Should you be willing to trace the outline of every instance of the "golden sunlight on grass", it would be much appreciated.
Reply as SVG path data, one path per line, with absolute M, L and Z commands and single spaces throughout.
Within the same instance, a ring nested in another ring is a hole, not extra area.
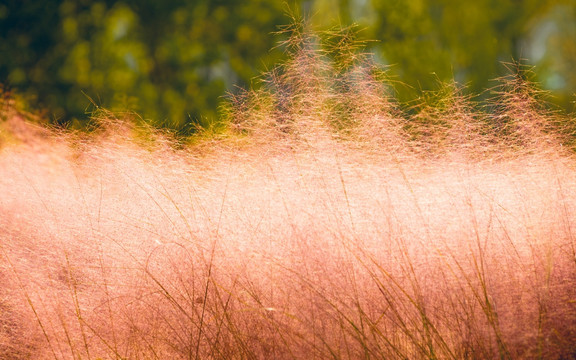
M 325 136 L 298 142 L 282 140 L 267 145 L 249 146 L 240 141 L 215 140 L 209 149 L 203 143 L 178 152 L 158 141 L 155 149 L 144 149 L 121 132 L 86 138 L 30 132 L 28 125 L 12 120 L 26 140 L 2 146 L 0 157 L 0 197 L 1 280 L 0 357 L 14 359 L 121 358 L 125 359 L 208 358 L 411 358 L 572 358 L 576 342 L 576 275 L 575 238 L 576 174 L 573 157 L 553 152 L 464 161 L 446 157 L 427 159 L 365 149 Z
M 290 60 L 264 76 L 263 87 L 231 96 L 220 127 L 182 142 L 98 109 L 91 134 L 51 130 L 30 124 L 12 107 L 0 112 L 0 358 L 13 359 L 573 359 L 576 355 L 576 164 L 572 149 L 574 119 L 547 111 L 534 88 L 518 74 L 502 80 L 487 104 L 475 104 L 451 83 L 406 111 L 394 100 L 380 70 L 364 56 L 352 56 L 348 63 L 329 58 L 313 40 L 295 31 Z

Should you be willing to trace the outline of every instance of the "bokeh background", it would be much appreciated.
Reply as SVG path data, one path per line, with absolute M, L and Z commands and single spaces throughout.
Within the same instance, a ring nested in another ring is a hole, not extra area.
M 313 28 L 320 30 L 357 23 L 360 38 L 368 40 L 366 48 L 380 64 L 389 66 L 388 72 L 394 84 L 394 95 L 405 104 L 417 99 L 423 91 L 434 90 L 440 82 L 455 80 L 473 94 L 482 94 L 493 85 L 491 81 L 509 71 L 502 63 L 515 61 L 534 66 L 535 80 L 551 94 L 550 101 L 556 106 L 569 112 L 574 111 L 576 81 L 576 0 L 308 0 L 304 1 L 234 0 L 134 0 L 114 1 L 66 0 L 3 0 L 0 4 L 0 79 L 5 97 L 16 94 L 31 108 L 44 109 L 51 122 L 71 126 L 83 126 L 96 105 L 116 111 L 132 110 L 151 124 L 189 133 L 199 124 L 206 125 L 218 119 L 218 106 L 227 92 L 234 92 L 236 88 L 258 86 L 257 77 L 287 56 L 277 45 L 284 35 L 278 33 L 279 28 L 298 18 L 307 18 Z

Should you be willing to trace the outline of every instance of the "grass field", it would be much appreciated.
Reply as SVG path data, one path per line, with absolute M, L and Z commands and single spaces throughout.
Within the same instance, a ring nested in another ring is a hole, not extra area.
M 576 355 L 576 162 L 566 140 L 547 127 L 558 118 L 539 108 L 531 93 L 517 83 L 507 82 L 489 114 L 477 112 L 455 89 L 431 107 L 422 106 L 415 115 L 404 115 L 384 92 L 380 83 L 358 67 L 343 77 L 325 76 L 324 62 L 302 47 L 288 64 L 269 76 L 264 90 L 246 92 L 231 99 L 226 128 L 179 144 L 168 136 L 119 120 L 112 114 L 100 113 L 99 126 L 91 135 L 45 129 L 22 119 L 26 115 L 4 107 L 0 129 L 0 359 L 574 359 Z

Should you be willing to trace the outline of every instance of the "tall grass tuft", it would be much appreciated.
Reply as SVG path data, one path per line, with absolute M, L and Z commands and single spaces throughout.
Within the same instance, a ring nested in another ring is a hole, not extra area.
M 440 84 L 438 91 L 423 93 L 420 102 L 407 105 L 394 100 L 394 85 L 349 28 L 313 34 L 303 22 L 284 29 L 289 60 L 263 75 L 261 87 L 232 94 L 223 109 L 223 127 L 207 130 L 186 141 L 141 125 L 132 114 L 115 114 L 99 109 L 90 134 L 59 131 L 31 124 L 23 110 L 2 106 L 0 128 L 0 358 L 17 359 L 568 359 L 576 357 L 576 172 L 565 125 L 574 119 L 548 110 L 534 85 L 518 70 L 498 83 L 489 102 L 478 102 L 456 83 Z

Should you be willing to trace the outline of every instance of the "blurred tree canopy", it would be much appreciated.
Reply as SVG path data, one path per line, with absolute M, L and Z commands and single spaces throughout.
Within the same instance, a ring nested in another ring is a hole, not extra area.
M 22 89 L 50 108 L 55 121 L 65 122 L 73 118 L 84 119 L 90 101 L 113 110 L 134 110 L 158 125 L 181 130 L 195 122 L 205 122 L 215 119 L 219 98 L 235 84 L 244 86 L 266 66 L 270 66 L 282 56 L 282 50 L 270 50 L 277 44 L 271 33 L 277 30 L 277 26 L 287 22 L 282 3 L 264 0 L 196 0 L 192 1 L 174 0 L 157 1 L 153 0 L 98 1 L 80 0 L 54 0 L 32 1 L 10 0 L 1 6 L 0 45 L 0 81 L 18 89 Z
M 502 75 L 506 69 L 501 63 L 516 61 L 537 66 L 536 70 L 541 76 L 537 79 L 547 85 L 551 71 L 565 79 L 562 87 L 547 86 L 552 90 L 561 90 L 556 93 L 558 103 L 567 107 L 570 95 L 576 93 L 576 82 L 572 73 L 567 71 L 560 75 L 560 69 L 552 70 L 545 61 L 551 61 L 569 68 L 574 68 L 576 58 L 568 53 L 576 50 L 576 0 L 481 0 L 469 1 L 447 0 L 414 0 L 408 1 L 390 0 L 386 1 L 373 1 L 374 10 L 377 14 L 374 26 L 374 36 L 381 41 L 381 53 L 386 63 L 395 64 L 392 69 L 402 81 L 415 90 L 400 92 L 400 96 L 411 98 L 420 90 L 433 89 L 438 80 L 444 81 L 452 79 L 469 86 L 470 90 L 477 93 L 491 87 L 490 80 Z M 556 28 L 546 34 L 541 34 L 542 27 L 549 29 L 550 25 Z M 536 43 L 531 36 L 547 36 Z M 535 56 L 533 52 L 542 52 L 547 56 Z
M 390 73 L 407 86 L 396 87 L 400 100 L 414 99 L 421 90 L 433 89 L 439 81 L 454 80 L 469 85 L 471 91 L 478 92 L 490 86 L 489 80 L 503 73 L 502 61 L 525 59 L 536 66 L 537 74 L 544 87 L 553 91 L 557 103 L 572 110 L 576 82 L 576 0 L 478 0 L 471 2 L 456 0 L 295 0 L 289 2 L 261 0 L 97 0 L 4 0 L 0 5 L 0 82 L 27 96 L 30 102 L 45 106 L 55 123 L 84 122 L 92 103 L 114 110 L 133 110 L 151 123 L 181 131 L 190 131 L 197 122 L 204 125 L 216 119 L 218 103 L 226 91 L 233 91 L 234 86 L 250 86 L 251 80 L 286 56 L 276 45 L 279 38 L 273 32 L 292 21 L 285 13 L 292 8 L 297 15 L 309 16 L 319 28 L 356 23 L 367 29 L 361 33 L 364 38 L 378 40 L 369 44 L 378 61 L 391 65 Z

